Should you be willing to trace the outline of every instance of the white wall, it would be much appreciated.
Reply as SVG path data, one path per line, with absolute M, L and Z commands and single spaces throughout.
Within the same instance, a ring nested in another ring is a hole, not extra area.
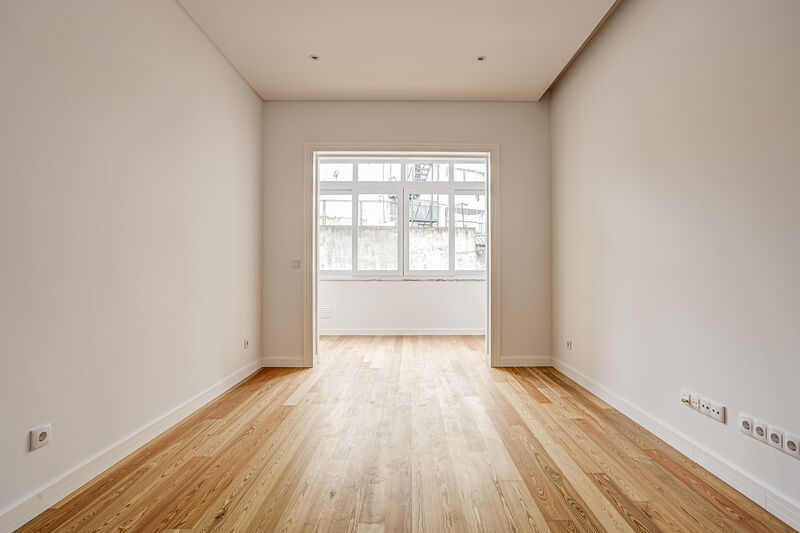
M 174 1 L 140 0 L 123 2 L 4 0 L 0 14 L 0 312 L 0 514 L 13 503 L 215 383 L 259 359 L 260 295 L 261 101 Z M 44 421 L 53 423 L 53 443 L 34 452 L 27 452 L 27 430 Z M 250 350 L 243 350 L 243 338 L 251 339 Z
M 269 102 L 265 103 L 264 184 L 264 236 L 263 331 L 265 361 L 280 358 L 302 359 L 302 270 L 291 269 L 289 262 L 301 258 L 303 245 L 304 142 L 432 143 L 498 143 L 500 147 L 501 244 L 503 256 L 500 271 L 502 282 L 502 355 L 549 356 L 551 343 L 551 286 L 549 140 L 549 104 L 545 101 L 540 103 L 444 102 Z
M 554 342 L 556 358 L 731 464 L 800 503 L 800 462 L 737 432 L 736 414 L 744 410 L 799 434 L 800 320 L 800 62 L 796 53 L 800 48 L 800 3 L 793 0 L 759 1 L 628 0 L 623 3 L 555 89 L 552 101 L 552 154 L 554 201 Z M 732 421 L 722 426 L 679 404 L 680 387 L 688 387 L 727 404 Z M 572 352 L 564 348 L 566 338 L 575 341 Z
M 393 280 L 381 281 L 321 280 L 318 284 L 318 301 L 320 307 L 333 306 L 330 318 L 321 315 L 319 322 L 320 334 L 448 334 L 485 335 L 486 311 L 486 281 L 457 281 L 422 280 L 408 281 Z

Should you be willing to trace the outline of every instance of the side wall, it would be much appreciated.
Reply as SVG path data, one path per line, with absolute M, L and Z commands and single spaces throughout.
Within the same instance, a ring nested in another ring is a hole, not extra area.
M 291 261 L 301 259 L 303 243 L 304 142 L 433 143 L 496 143 L 500 145 L 500 187 L 502 248 L 503 258 L 499 266 L 502 283 L 502 355 L 550 356 L 551 330 L 551 284 L 549 132 L 549 103 L 407 102 L 267 102 L 265 106 L 264 183 L 264 272 L 263 329 L 265 365 L 271 360 L 302 359 L 302 270 L 291 269 Z
M 800 521 L 800 461 L 738 432 L 737 416 L 742 410 L 800 435 L 799 387 L 800 301 L 800 63 L 799 2 L 780 0 L 767 3 L 742 1 L 626 0 L 570 69 L 552 94 L 552 143 L 554 234 L 554 347 L 557 365 L 597 391 L 613 391 L 617 403 L 669 436 L 683 449 L 778 515 Z M 681 387 L 707 395 L 728 406 L 729 424 L 721 425 L 680 404 Z
M 121 442 L 164 415 L 175 416 L 211 391 L 255 369 L 260 358 L 260 231 L 262 103 L 176 2 L 163 0 L 54 2 L 35 0 L 9 0 L 0 7 L 0 249 L 0 516 L 20 502 L 34 502 L 15 514 L 17 520 L 58 495 L 70 483 L 40 493 L 46 486 L 108 449 L 103 465 L 118 459 Z M 52 443 L 28 453 L 28 429 L 45 422 L 52 422 Z M 243 350 L 243 338 L 250 338 L 250 348 Z M 0 530 L 10 525 L 0 518 Z

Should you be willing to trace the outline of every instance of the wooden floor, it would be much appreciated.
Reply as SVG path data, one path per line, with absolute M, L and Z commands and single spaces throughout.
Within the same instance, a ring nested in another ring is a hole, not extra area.
M 366 532 L 461 531 L 792 531 L 785 524 L 553 369 L 492 369 L 487 366 L 481 337 L 323 337 L 318 367 L 312 370 L 263 369 L 24 526 L 20 531 L 304 531 L 321 530 Z

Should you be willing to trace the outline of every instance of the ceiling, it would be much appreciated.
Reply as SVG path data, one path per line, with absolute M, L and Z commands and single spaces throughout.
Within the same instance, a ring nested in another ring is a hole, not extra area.
M 538 100 L 615 5 L 613 0 L 373 0 L 177 0 L 264 100 Z M 313 53 L 320 57 L 315 61 L 309 58 Z

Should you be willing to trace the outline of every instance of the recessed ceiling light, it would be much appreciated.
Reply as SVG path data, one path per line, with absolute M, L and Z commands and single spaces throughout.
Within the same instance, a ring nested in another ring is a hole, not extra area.
M 486 56 L 484 55 L 480 55 L 475 59 L 480 62 L 481 62 L 486 60 Z
M 319 56 L 316 54 L 310 54 L 309 57 L 311 60 L 315 61 L 319 60 Z

